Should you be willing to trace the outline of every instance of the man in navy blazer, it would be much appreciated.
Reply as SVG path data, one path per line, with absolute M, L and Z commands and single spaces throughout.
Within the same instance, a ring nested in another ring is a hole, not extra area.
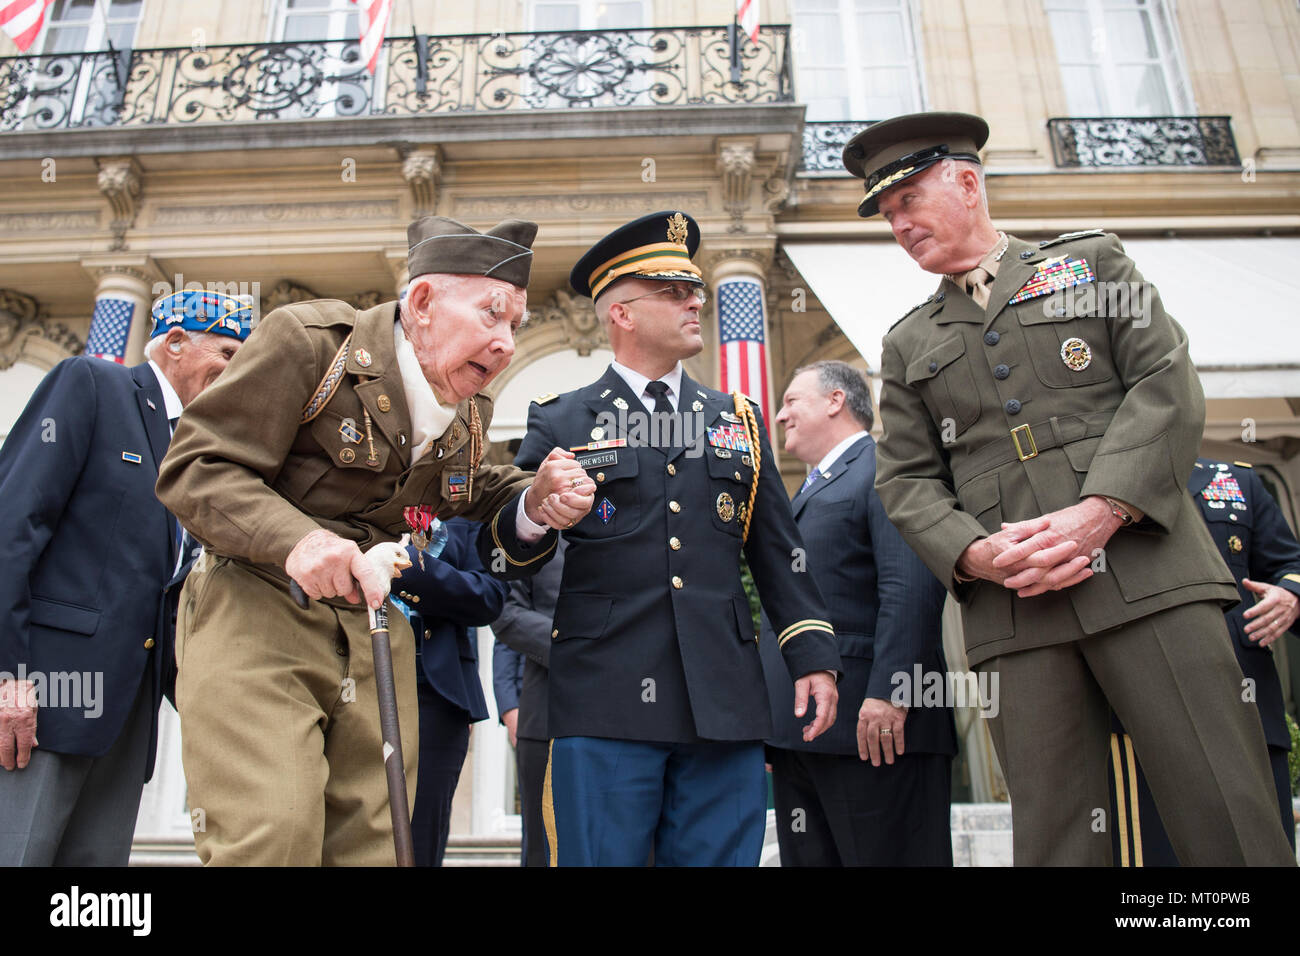
M 145 351 L 148 362 L 129 368 L 99 358 L 80 356 L 64 360 L 42 380 L 0 451 L 0 535 L 8 554 L 0 584 L 0 865 L 126 865 L 143 786 L 153 773 L 159 704 L 174 680 L 173 638 L 175 594 L 188 562 L 182 529 L 154 496 L 157 471 L 182 408 L 218 376 L 249 332 L 250 308 L 232 297 L 200 292 L 197 296 L 169 296 L 154 305 L 155 329 Z
M 411 609 L 410 621 L 416 638 L 419 714 L 419 751 L 416 795 L 412 816 L 412 832 L 417 866 L 441 866 L 448 838 L 452 801 L 469 746 L 470 725 L 489 716 L 479 676 L 475 628 L 488 625 L 501 613 L 508 587 L 485 572 L 474 546 L 480 525 L 457 517 L 446 522 L 447 540 L 439 558 L 420 561 L 415 548 L 407 547 L 413 565 L 393 581 L 393 594 Z
M 785 429 L 785 450 L 813 468 L 791 504 L 808 554 L 803 557 L 827 604 L 843 665 L 838 720 L 827 733 L 807 743 L 792 715 L 793 686 L 766 621 L 760 645 L 775 731 L 768 742 L 781 861 L 783 866 L 952 865 L 950 822 L 951 762 L 957 751 L 952 705 L 907 708 L 895 703 L 915 679 L 915 672 L 947 674 L 939 625 L 945 590 L 891 525 L 875 492 L 875 444 L 868 433 L 873 421 L 870 393 L 865 379 L 847 363 L 825 361 L 796 371 L 776 419 Z

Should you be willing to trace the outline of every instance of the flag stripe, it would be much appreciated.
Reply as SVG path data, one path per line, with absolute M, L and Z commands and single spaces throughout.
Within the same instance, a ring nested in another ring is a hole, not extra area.
M 392 7 L 392 0 L 353 0 L 360 8 L 360 41 L 362 57 L 366 60 L 368 71 L 373 75 L 376 70 L 379 53 L 382 48 Z
M 768 397 L 768 376 L 765 341 L 764 307 L 762 285 L 753 279 L 737 278 L 723 281 L 718 288 L 718 308 L 720 339 L 720 378 L 722 388 L 727 391 L 738 390 L 754 400 L 762 412 L 766 427 L 771 428 L 771 418 Z
M 25 52 L 29 49 L 42 29 L 45 11 L 54 0 L 12 0 L 0 7 L 0 28 L 11 37 L 20 51 Z

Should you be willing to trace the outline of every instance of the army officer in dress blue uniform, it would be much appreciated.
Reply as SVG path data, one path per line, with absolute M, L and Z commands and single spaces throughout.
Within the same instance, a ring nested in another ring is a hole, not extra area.
M 653 850 L 656 865 L 757 865 L 763 840 L 766 794 L 762 740 L 773 732 L 754 628 L 741 582 L 740 559 L 744 551 L 796 689 L 796 714 L 810 717 L 803 735 L 810 740 L 835 723 L 839 658 L 823 600 L 811 575 L 794 571 L 793 551 L 802 545 L 772 455 L 764 424 L 749 402 L 699 385 L 683 372 L 681 360 L 702 351 L 699 314 L 704 295 L 700 270 L 691 260 L 701 238 L 695 221 L 671 210 L 642 217 L 603 238 L 576 264 L 569 279 L 576 292 L 593 298 L 616 359 L 599 381 L 561 396 L 544 396 L 530 406 L 528 432 L 516 460 L 521 468 L 536 465 L 555 445 L 573 451 L 596 484 L 596 506 L 565 535 L 569 545 L 551 633 L 549 731 L 553 738 L 546 784 L 547 835 L 552 865 L 643 865 Z
M 1200 458 L 1189 479 L 1188 490 L 1199 507 L 1217 547 L 1236 580 L 1241 602 L 1225 614 L 1233 648 L 1244 675 L 1243 695 L 1256 701 L 1263 726 L 1284 831 L 1295 848 L 1295 824 L 1292 806 L 1288 759 L 1291 743 L 1286 721 L 1282 688 L 1270 645 L 1294 625 L 1300 605 L 1300 547 L 1276 501 L 1247 462 L 1226 463 Z M 1119 786 L 1112 790 L 1112 829 L 1114 865 L 1177 866 L 1178 862 L 1129 739 L 1116 719 L 1116 733 L 1112 737 L 1112 778 Z

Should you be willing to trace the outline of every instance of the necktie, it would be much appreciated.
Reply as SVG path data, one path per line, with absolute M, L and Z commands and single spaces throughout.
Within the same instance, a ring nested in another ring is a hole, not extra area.
M 986 269 L 978 266 L 966 273 L 966 283 L 970 295 L 974 302 L 982 308 L 987 309 L 990 299 L 990 293 L 989 284 L 993 277 Z
M 655 398 L 654 412 L 659 413 L 666 413 L 673 414 L 675 410 L 669 401 L 667 395 L 669 388 L 666 383 L 658 380 L 649 382 L 644 389 Z
M 807 477 L 800 490 L 800 493 L 806 492 L 822 477 L 819 469 L 814 468 Z

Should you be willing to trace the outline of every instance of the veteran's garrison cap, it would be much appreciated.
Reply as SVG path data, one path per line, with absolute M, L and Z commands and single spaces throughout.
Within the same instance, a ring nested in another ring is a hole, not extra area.
M 573 268 L 570 275 L 570 284 L 577 294 L 594 298 L 612 283 L 621 278 L 638 278 L 689 282 L 703 286 L 702 271 L 691 261 L 701 242 L 700 228 L 693 218 L 681 212 L 669 210 L 652 213 L 625 224 L 607 235 L 588 250 Z
M 427 274 L 436 273 L 485 276 L 503 280 L 522 289 L 527 287 L 533 256 L 531 245 L 539 228 L 535 222 L 512 219 L 504 220 L 483 233 L 453 219 L 437 216 L 426 216 L 410 224 L 408 228 L 408 272 L 411 279 Z
M 172 328 L 181 328 L 188 331 L 216 333 L 233 337 L 243 342 L 252 331 L 253 321 L 252 305 L 247 296 L 235 296 L 220 292 L 201 289 L 182 289 L 156 299 L 151 308 L 151 313 L 154 323 L 150 338 L 164 334 Z
M 873 124 L 853 137 L 843 151 L 843 163 L 849 173 L 865 180 L 866 194 L 857 211 L 864 218 L 878 214 L 878 197 L 884 190 L 946 159 L 980 162 L 978 151 L 989 138 L 988 123 L 979 116 L 958 112 L 924 112 L 899 116 Z

